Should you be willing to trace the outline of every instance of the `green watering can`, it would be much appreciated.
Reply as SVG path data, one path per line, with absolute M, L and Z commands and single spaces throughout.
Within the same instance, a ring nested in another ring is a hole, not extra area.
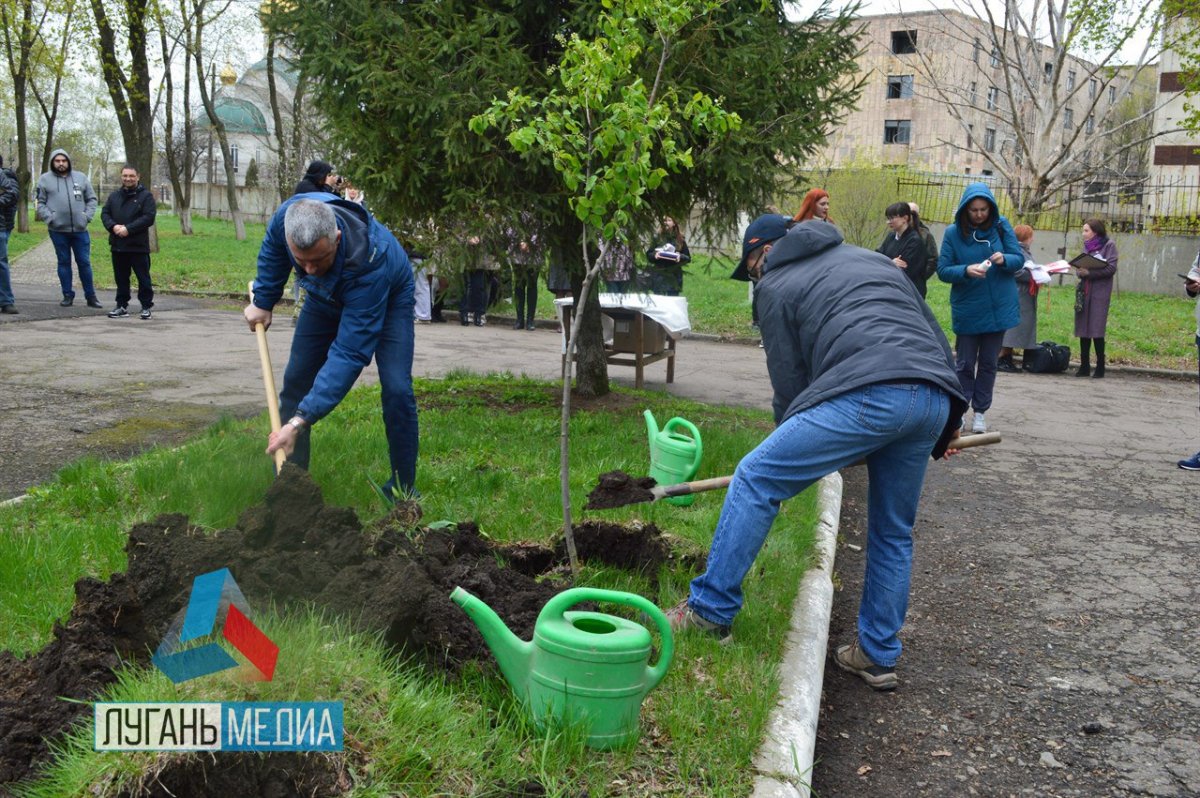
M 648 431 L 651 459 L 650 475 L 660 486 L 673 485 L 691 481 L 698 471 L 702 455 L 701 435 L 695 425 L 680 417 L 671 418 L 660 432 L 652 412 L 648 409 L 643 412 Z M 696 498 L 692 493 L 684 496 L 669 497 L 662 500 L 680 506 L 690 506 Z M 676 430 L 685 430 L 689 435 L 682 434 Z
M 553 597 L 539 613 L 531 643 L 518 639 L 488 605 L 459 586 L 450 596 L 476 624 L 499 663 L 500 670 L 540 731 L 545 731 L 548 722 L 580 724 L 587 734 L 587 745 L 596 749 L 609 749 L 631 744 L 638 739 L 640 708 L 643 698 L 664 678 L 673 654 L 673 640 L 668 620 L 656 605 L 639 595 L 595 588 L 572 588 Z M 567 610 L 584 600 L 632 606 L 654 620 L 661 637 L 661 651 L 654 667 L 648 664 L 652 648 L 651 634 L 645 627 L 626 619 L 596 612 Z

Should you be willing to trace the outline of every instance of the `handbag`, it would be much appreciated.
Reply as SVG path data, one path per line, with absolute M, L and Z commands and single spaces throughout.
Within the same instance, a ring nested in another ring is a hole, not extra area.
M 1023 368 L 1031 373 L 1060 373 L 1068 370 L 1070 358 L 1070 347 L 1050 341 L 1043 341 L 1039 346 L 1025 351 Z

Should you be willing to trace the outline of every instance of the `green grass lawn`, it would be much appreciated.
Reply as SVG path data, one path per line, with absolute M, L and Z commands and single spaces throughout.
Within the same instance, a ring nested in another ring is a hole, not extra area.
M 154 278 L 166 290 L 242 295 L 255 272 L 256 254 L 266 227 L 248 223 L 246 241 L 235 241 L 231 222 L 198 217 L 194 219 L 195 236 L 181 236 L 176 217 L 162 213 L 159 220 L 160 252 L 154 256 Z M 1191 372 L 1195 365 L 1193 299 L 1122 292 L 1113 297 L 1107 338 L 1109 363 L 1176 369 Z M 728 279 L 734 264 L 733 259 L 698 255 L 687 268 L 684 283 L 692 330 L 731 339 L 752 339 L 757 336 L 750 326 L 750 303 L 746 284 Z M 1047 340 L 1070 345 L 1078 356 L 1078 344 L 1073 335 L 1073 281 L 1066 280 L 1064 285 L 1045 288 L 1039 296 L 1039 340 Z M 933 278 L 929 284 L 928 302 L 953 344 L 949 306 L 949 286 Z M 554 319 L 553 296 L 544 289 L 539 292 L 537 318 Z M 106 235 L 93 231 L 96 246 L 95 261 L 99 264 L 109 261 Z M 99 285 L 111 289 L 111 272 L 97 264 L 96 273 Z M 512 300 L 504 299 L 492 312 L 499 315 L 512 314 Z
M 206 679 L 176 687 L 154 669 L 132 669 L 111 695 L 142 700 L 345 700 L 355 742 L 356 795 L 506 795 L 497 786 L 537 777 L 552 795 L 744 796 L 750 791 L 750 766 L 778 687 L 777 667 L 798 582 L 809 560 L 815 515 L 812 491 L 786 503 L 767 546 L 746 583 L 747 605 L 734 627 L 735 643 L 723 647 L 707 636 L 682 636 L 668 677 L 643 705 L 643 741 L 629 750 L 602 754 L 587 750 L 569 733 L 542 740 L 512 703 L 511 692 L 490 667 L 451 681 L 387 657 L 373 639 L 344 628 L 335 619 L 293 615 L 263 619 L 266 633 L 288 642 L 288 651 L 311 651 L 311 658 L 265 686 Z M 20 504 L 0 509 L 0 648 L 24 652 L 40 647 L 73 602 L 73 582 L 84 574 L 103 578 L 124 568 L 127 529 L 162 512 L 185 512 L 194 524 L 215 530 L 232 526 L 244 507 L 260 502 L 273 476 L 270 461 L 263 453 L 266 419 L 249 422 L 224 421 L 181 448 L 155 450 L 127 462 L 77 461 Z M 492 540 L 550 542 L 562 529 L 558 476 L 559 387 L 522 378 L 456 374 L 439 381 L 417 381 L 422 446 L 418 477 L 425 522 L 474 520 Z M 768 413 L 695 404 L 657 393 L 620 390 L 603 404 L 576 410 L 571 423 L 571 493 L 576 523 L 600 472 L 619 468 L 635 475 L 649 471 L 643 408 L 662 419 L 684 415 L 703 431 L 705 457 L 699 477 L 725 474 L 774 427 Z M 386 445 L 378 417 L 379 388 L 358 388 L 315 432 L 313 473 L 329 504 L 354 507 L 362 518 L 378 517 L 384 508 L 368 482 L 387 473 Z M 82 727 L 51 774 L 32 793 L 40 796 L 113 795 L 162 764 L 165 755 L 122 756 L 92 752 L 90 727 Z M 691 508 L 648 503 L 586 515 L 615 523 L 652 522 L 696 550 L 707 549 L 723 495 L 702 494 Z M 656 581 L 609 566 L 585 565 L 578 584 L 635 591 L 666 607 L 684 596 L 692 572 L 666 567 Z

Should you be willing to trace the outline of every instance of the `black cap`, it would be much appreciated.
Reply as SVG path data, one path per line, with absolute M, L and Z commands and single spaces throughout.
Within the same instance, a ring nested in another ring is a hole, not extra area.
M 747 228 L 743 236 L 742 253 L 741 259 L 732 275 L 731 279 L 746 281 L 750 279 L 747 266 L 747 260 L 750 253 L 760 246 L 774 241 L 784 236 L 792 222 L 791 217 L 778 214 L 765 214 L 754 219 Z

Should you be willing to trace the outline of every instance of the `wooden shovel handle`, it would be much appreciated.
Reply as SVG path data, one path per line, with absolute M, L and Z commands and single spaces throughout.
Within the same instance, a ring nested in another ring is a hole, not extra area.
M 725 476 L 659 487 L 651 490 L 655 495 L 655 499 L 687 495 L 712 490 L 727 488 L 732 479 L 731 475 Z
M 278 396 L 275 385 L 266 334 L 266 327 L 261 323 L 257 323 L 255 328 L 269 416 L 271 431 L 275 432 L 281 430 L 281 421 L 278 404 Z M 274 452 L 274 457 L 277 469 L 282 469 L 287 455 L 281 449 Z M 253 282 L 249 282 L 249 295 L 251 303 L 253 302 Z

